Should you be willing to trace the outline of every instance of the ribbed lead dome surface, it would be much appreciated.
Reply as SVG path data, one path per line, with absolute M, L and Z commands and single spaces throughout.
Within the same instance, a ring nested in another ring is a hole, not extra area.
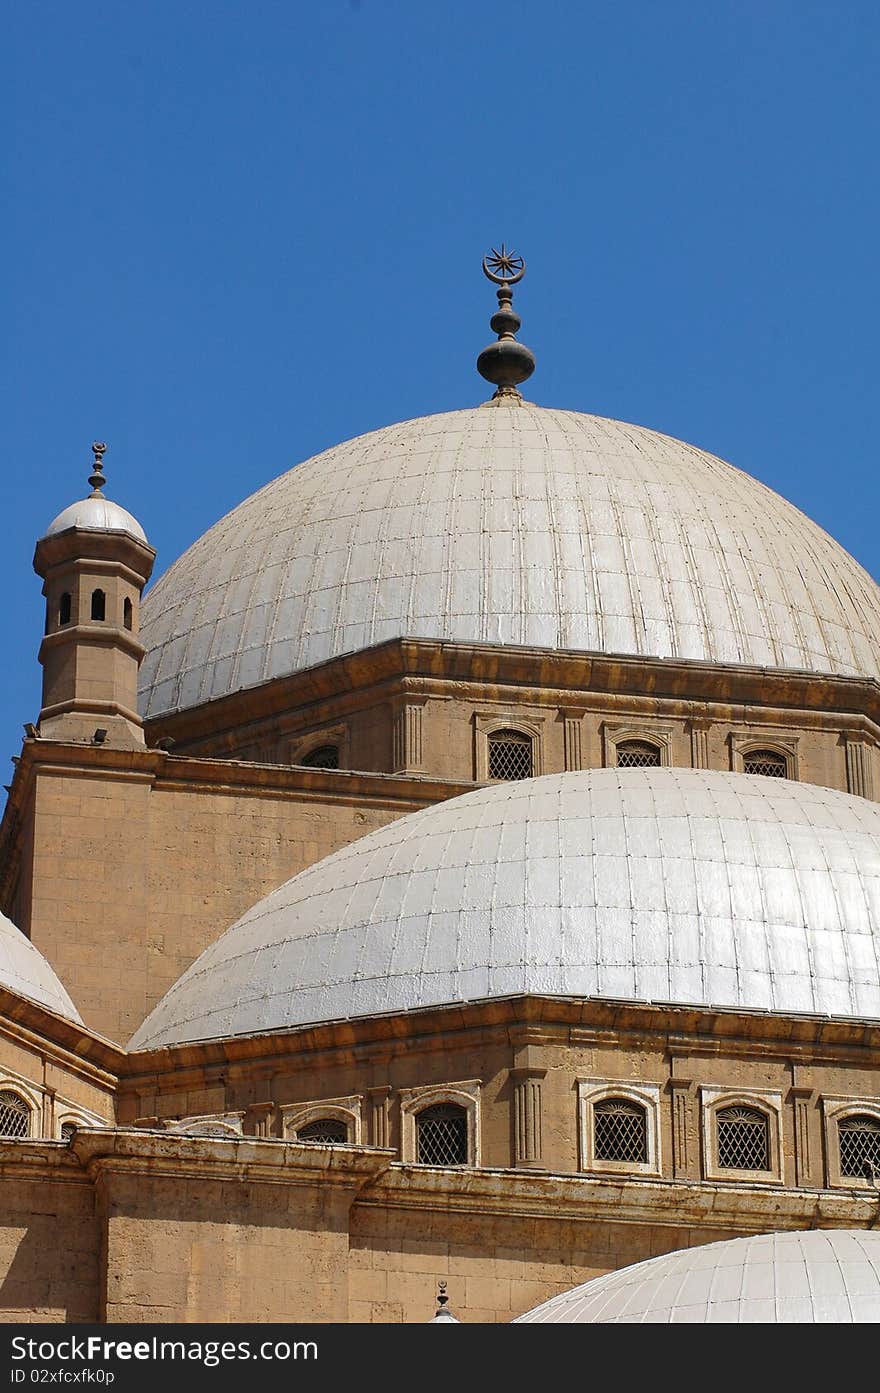
M 80 1024 L 80 1017 L 63 985 L 48 961 L 30 940 L 5 916 L 0 915 L 0 984 L 18 994 L 29 998 L 57 1013 Z
M 871 1323 L 880 1322 L 880 1233 L 875 1231 L 817 1230 L 746 1237 L 677 1251 L 608 1274 L 558 1296 L 518 1318 L 517 1323 Z
M 515 644 L 880 676 L 880 590 L 864 570 L 829 536 L 781 497 L 717 457 L 654 431 L 597 417 L 527 405 L 466 410 L 407 421 L 339 445 L 291 470 L 240 504 L 191 547 L 159 580 L 142 606 L 142 638 L 148 650 L 142 671 L 142 710 L 151 716 L 191 706 L 398 636 Z
M 156 1007 L 130 1043 L 139 1048 L 282 1029 L 303 1024 L 527 993 L 880 1018 L 880 804 L 816 786 L 741 774 L 665 768 L 584 771 L 488 786 L 393 822 L 305 870 L 254 907 L 202 954 Z

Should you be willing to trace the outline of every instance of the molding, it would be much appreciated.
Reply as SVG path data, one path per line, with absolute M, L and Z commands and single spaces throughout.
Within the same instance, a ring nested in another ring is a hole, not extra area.
M 702 1086 L 700 1090 L 703 1150 L 703 1171 L 705 1180 L 724 1181 L 742 1180 L 753 1184 L 771 1183 L 784 1184 L 784 1159 L 782 1143 L 782 1097 L 779 1092 Z M 762 1113 L 768 1119 L 768 1143 L 770 1167 L 768 1171 L 740 1170 L 720 1166 L 717 1161 L 716 1116 L 718 1111 L 731 1106 L 743 1106 Z
M 780 737 L 774 733 L 747 731 L 732 731 L 728 737 L 730 752 L 730 769 L 736 772 L 744 772 L 744 759 L 750 753 L 760 750 L 767 750 L 783 757 L 786 763 L 786 778 L 797 781 L 799 777 L 799 767 L 798 754 L 799 738 L 795 736 Z
M 363 1145 L 363 1126 L 362 1111 L 363 1095 L 350 1095 L 343 1097 L 319 1100 L 309 1103 L 297 1103 L 280 1106 L 278 1110 L 281 1117 L 281 1135 L 286 1141 L 300 1144 L 295 1134 L 299 1128 L 315 1121 L 331 1119 L 343 1122 L 348 1130 L 347 1145 Z
M 880 1122 L 880 1100 L 853 1096 L 825 1096 L 821 1100 L 826 1162 L 826 1183 L 829 1188 L 853 1191 L 865 1190 L 877 1197 L 879 1185 L 867 1177 L 845 1176 L 841 1174 L 838 1125 L 847 1115 L 867 1115 Z
M 633 722 L 621 723 L 603 721 L 601 726 L 603 762 L 604 767 L 615 767 L 617 763 L 617 747 L 622 743 L 630 741 L 647 742 L 659 750 L 661 767 L 672 765 L 671 752 L 671 739 L 677 727 L 673 725 L 650 722 L 638 723 Z
M 482 1084 L 481 1080 L 473 1079 L 438 1085 L 434 1085 L 400 1090 L 401 1154 L 403 1160 L 412 1165 L 417 1165 L 416 1118 L 421 1111 L 438 1104 L 449 1103 L 463 1108 L 467 1115 L 468 1149 L 467 1167 L 479 1167 L 481 1155 L 481 1118 L 480 1099 Z M 459 1169 L 456 1167 L 438 1169 Z
M 496 710 L 486 715 L 475 710 L 472 716 L 474 735 L 474 777 L 477 783 L 490 782 L 489 765 L 489 738 L 492 734 L 508 730 L 527 737 L 531 740 L 531 777 L 538 777 L 544 773 L 544 726 L 548 716 Z

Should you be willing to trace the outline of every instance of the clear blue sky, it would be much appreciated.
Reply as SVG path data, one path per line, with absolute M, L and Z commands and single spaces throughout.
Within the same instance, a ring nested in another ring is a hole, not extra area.
M 0 759 L 18 750 L 22 722 L 37 717 L 42 598 L 31 564 L 34 541 L 54 514 L 84 492 L 93 438 L 108 440 L 108 493 L 138 514 L 159 554 L 157 574 L 222 513 L 261 484 L 322 447 L 394 420 L 480 402 L 487 391 L 473 369 L 495 301 L 478 263 L 491 242 L 511 241 L 530 263 L 517 303 L 539 367 L 528 388 L 532 400 L 645 423 L 709 448 L 758 476 L 821 522 L 876 576 L 879 572 L 877 451 L 880 5 L 852 0 L 721 0 L 431 4 L 402 0 L 147 0 L 140 4 L 14 0 L 6 6 L 2 85 L 5 209 L 0 235 L 6 287 L 3 595 L 5 669 L 0 716 Z

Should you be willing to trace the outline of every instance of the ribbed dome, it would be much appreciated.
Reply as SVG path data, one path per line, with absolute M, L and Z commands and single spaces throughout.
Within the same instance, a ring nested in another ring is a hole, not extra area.
M 558 1296 L 518 1318 L 517 1323 L 875 1323 L 880 1321 L 880 1235 L 877 1231 L 817 1230 L 746 1237 L 677 1251 L 602 1276 Z
M 249 911 L 201 955 L 156 1007 L 130 1043 L 137 1048 L 274 1030 L 323 1021 L 526 993 L 880 1018 L 880 804 L 816 786 L 741 774 L 665 768 L 593 770 L 488 786 L 393 822 L 300 873 Z
M 54 970 L 44 956 L 10 920 L 0 913 L 0 985 L 80 1024 L 80 1016 Z
M 880 588 L 834 540 L 781 497 L 713 455 L 647 429 L 566 411 L 502 404 L 412 420 L 341 444 L 296 467 L 240 504 L 173 564 L 143 603 L 141 637 L 148 651 L 142 670 L 142 711 L 150 716 L 185 708 L 398 636 L 516 644 L 880 676 Z
M 101 495 L 91 495 L 68 506 L 51 522 L 44 535 L 50 536 L 74 527 L 102 530 L 127 532 L 138 540 L 146 542 L 147 538 L 139 522 L 125 508 Z

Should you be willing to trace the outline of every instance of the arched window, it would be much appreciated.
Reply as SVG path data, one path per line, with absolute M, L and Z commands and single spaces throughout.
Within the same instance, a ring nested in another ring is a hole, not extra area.
M 125 629 L 131 631 L 133 626 L 133 608 L 131 599 L 125 596 L 123 604 L 123 623 Z
M 610 1098 L 595 1104 L 593 1109 L 594 1131 L 593 1153 L 596 1160 L 647 1164 L 647 1119 L 645 1107 L 624 1098 Z
M 319 769 L 335 770 L 339 768 L 339 746 L 332 744 L 324 744 L 310 751 L 301 758 L 299 762 L 302 766 Z
M 62 592 L 59 602 L 58 619 L 59 626 L 64 626 L 70 623 L 71 617 L 71 594 L 68 592 Z
M 531 737 L 515 730 L 506 729 L 493 732 L 488 735 L 488 775 L 490 779 L 501 780 L 514 780 L 532 777 L 533 767 Z
M 299 1128 L 296 1133 L 296 1139 L 300 1142 L 321 1145 L 332 1145 L 347 1144 L 349 1140 L 349 1132 L 346 1123 L 340 1119 L 328 1118 L 323 1118 L 311 1122 Z
M 106 599 L 105 593 L 102 589 L 97 589 L 92 592 L 91 601 L 91 619 L 94 621 L 105 621 Z
M 743 773 L 782 778 L 787 777 L 788 765 L 785 756 L 775 751 L 767 749 L 749 750 L 743 754 Z
M 631 739 L 620 742 L 616 747 L 616 762 L 618 767 L 659 767 L 661 763 L 661 752 L 659 747 L 650 741 L 637 739 Z
M 60 1139 L 65 1142 L 69 1143 L 73 1138 L 77 1129 L 77 1124 L 71 1121 L 62 1124 L 60 1130 Z
M 735 1105 L 718 1110 L 715 1116 L 717 1144 L 717 1163 L 720 1168 L 753 1171 L 770 1171 L 769 1125 L 767 1116 L 759 1110 L 740 1105 Z
M 840 1160 L 840 1172 L 842 1176 L 872 1179 L 880 1175 L 880 1120 L 874 1116 L 865 1114 L 850 1114 L 839 1120 L 838 1133 Z
M 441 1166 L 455 1166 L 468 1164 L 468 1119 L 465 1109 L 454 1104 L 442 1103 L 424 1108 L 416 1117 L 416 1157 L 419 1164 Z
M 0 1093 L 0 1137 L 8 1137 L 17 1138 L 29 1136 L 30 1132 L 31 1109 L 25 1100 L 17 1093 L 11 1090 L 3 1089 Z

